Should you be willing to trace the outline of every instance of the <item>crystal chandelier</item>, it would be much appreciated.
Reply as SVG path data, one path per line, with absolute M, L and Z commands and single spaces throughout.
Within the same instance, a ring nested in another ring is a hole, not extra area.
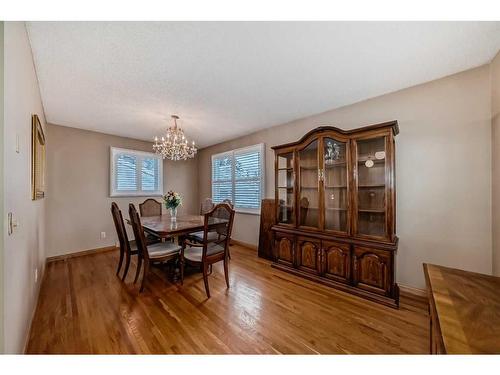
M 193 158 L 197 152 L 194 140 L 190 145 L 187 140 L 182 129 L 177 126 L 177 121 L 180 117 L 176 115 L 172 115 L 174 122 L 174 126 L 167 129 L 166 135 L 161 137 L 161 139 L 155 136 L 153 149 L 156 153 L 161 155 L 163 159 L 178 160 L 185 160 L 189 158 Z

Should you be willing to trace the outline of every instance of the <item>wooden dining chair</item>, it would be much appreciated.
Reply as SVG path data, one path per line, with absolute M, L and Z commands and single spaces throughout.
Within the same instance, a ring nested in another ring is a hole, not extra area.
M 148 245 L 140 217 L 133 204 L 129 203 L 129 211 L 130 219 L 134 233 L 135 239 L 139 253 L 138 256 L 138 262 L 136 275 L 134 281 L 136 284 L 143 262 L 144 264 L 143 275 L 140 290 L 140 292 L 143 292 L 149 272 L 150 267 L 152 263 L 161 263 L 179 259 L 179 257 L 181 246 L 172 242 L 162 242 L 150 245 Z
M 140 214 L 141 217 L 160 216 L 162 215 L 162 204 L 156 200 L 151 198 L 147 199 L 143 202 L 144 203 L 139 204 L 139 208 Z
M 211 198 L 205 198 L 203 202 L 201 203 L 200 208 L 200 215 L 204 215 L 212 210 L 215 206 Z M 199 231 L 195 232 L 189 233 L 187 237 L 192 241 L 197 242 L 202 242 L 204 233 L 202 232 L 204 231 Z M 218 239 L 218 236 L 216 232 L 210 232 L 209 237 L 209 241 L 214 241 Z
M 200 215 L 204 215 L 208 212 L 213 209 L 214 205 L 214 204 L 211 198 L 205 198 L 203 202 L 201 203 L 200 208 Z
M 161 216 L 162 214 L 162 204 L 154 199 L 148 197 L 144 202 L 139 204 L 140 217 Z M 148 242 L 153 242 L 156 240 L 160 240 L 158 237 L 150 233 L 146 233 L 146 238 Z
M 228 214 L 228 212 L 223 210 L 219 210 L 216 214 L 219 218 L 224 219 L 229 219 Z M 234 207 L 231 200 L 229 199 L 224 199 L 222 203 L 224 203 L 228 204 L 231 208 L 232 209 L 234 209 Z M 229 248 L 228 251 L 228 258 L 231 259 L 231 254 Z M 229 246 L 232 246 L 231 242 L 229 242 Z
M 212 210 L 215 206 L 210 198 L 206 198 L 204 204 L 203 202 L 200 211 L 200 215 L 204 215 Z M 198 231 L 189 234 L 187 237 L 196 242 L 202 242 L 204 237 L 204 231 Z M 209 241 L 215 241 L 220 238 L 219 234 L 214 230 L 211 230 L 208 235 Z M 230 199 L 224 199 L 222 203 L 227 203 L 232 209 L 233 207 Z M 221 214 L 223 217 L 222 218 L 228 219 L 227 214 L 219 210 L 216 214 Z
M 137 255 L 138 253 L 137 247 L 128 240 L 128 237 L 124 223 L 123 218 L 121 211 L 116 203 L 112 201 L 111 210 L 117 234 L 119 240 L 120 250 L 120 255 L 118 267 L 116 273 L 118 276 L 124 259 L 125 257 L 125 267 L 124 272 L 122 277 L 122 281 L 126 278 L 129 268 L 132 255 Z
M 202 243 L 194 243 L 186 239 L 183 245 L 180 256 L 180 262 L 181 284 L 183 283 L 184 275 L 184 265 L 189 264 L 202 267 L 204 283 L 207 296 L 210 299 L 210 293 L 208 281 L 209 269 L 213 264 L 222 261 L 224 262 L 224 271 L 227 288 L 230 288 L 229 281 L 228 266 L 229 244 L 231 235 L 234 216 L 234 211 L 230 205 L 222 203 L 217 205 L 210 211 L 204 215 L 204 237 Z M 215 241 L 208 241 L 208 235 L 210 232 L 210 228 L 214 222 L 219 221 L 221 216 L 227 216 L 228 219 L 215 226 L 219 239 Z

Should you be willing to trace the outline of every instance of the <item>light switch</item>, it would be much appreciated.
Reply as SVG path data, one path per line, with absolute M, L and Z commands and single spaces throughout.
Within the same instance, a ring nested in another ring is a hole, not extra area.
M 14 228 L 16 228 L 19 226 L 19 222 L 18 221 L 14 219 L 13 214 L 14 213 L 10 212 L 8 214 L 8 235 L 12 235 L 14 231 Z

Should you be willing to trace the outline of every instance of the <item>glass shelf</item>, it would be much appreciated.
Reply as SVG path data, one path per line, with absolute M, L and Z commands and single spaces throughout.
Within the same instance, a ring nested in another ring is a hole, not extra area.
M 318 157 L 318 153 L 319 141 L 316 139 L 299 152 L 298 157 L 300 171 L 299 192 L 299 205 L 298 209 L 299 217 L 299 225 L 308 227 L 319 228 L 319 217 L 320 217 L 318 208 L 320 204 L 319 199 L 318 170 L 319 170 Z
M 385 164 L 385 159 L 379 160 L 374 157 L 368 158 L 368 157 L 366 158 L 358 159 L 358 164 L 362 164 L 366 163 L 367 160 L 371 160 L 375 163 L 373 164 Z
M 357 235 L 372 237 L 386 237 L 387 200 L 392 198 L 387 194 L 386 173 L 386 136 L 353 140 L 352 142 L 343 142 L 328 136 L 323 136 L 315 139 L 293 152 L 278 154 L 276 192 L 278 199 L 278 223 L 290 224 L 300 227 L 314 228 L 329 231 L 347 233 L 349 228 L 348 213 L 352 214 L 357 223 Z M 355 212 L 351 209 L 351 188 L 356 189 L 353 193 L 357 199 L 353 201 L 357 208 Z M 356 155 L 354 160 L 348 162 L 351 144 L 355 147 Z M 352 186 L 350 180 L 351 168 L 354 168 L 356 175 Z M 374 162 L 370 167 L 365 165 L 367 159 Z
M 294 191 L 293 187 L 295 183 L 293 171 L 293 152 L 278 155 L 278 181 L 276 181 L 277 187 L 278 202 L 277 203 L 277 219 L 279 223 L 286 224 L 294 224 L 295 220 L 294 197 Z
M 328 164 L 325 163 L 325 168 L 331 168 L 342 167 L 346 166 L 346 161 L 336 161 Z
M 358 186 L 357 197 L 358 210 L 357 215 L 357 230 L 360 235 L 374 236 L 379 237 L 385 236 L 386 226 L 386 192 L 385 187 L 386 171 L 385 164 L 386 160 L 385 156 L 385 136 L 366 139 L 356 141 L 357 149 L 357 162 L 358 166 L 357 173 Z M 371 160 L 374 164 L 369 167 L 365 165 L 367 160 Z M 378 160 L 375 155 L 379 156 Z
M 358 185 L 359 188 L 385 188 L 385 184 L 368 184 L 366 185 Z
M 346 143 L 326 136 L 323 140 L 323 157 L 324 161 L 323 166 L 324 208 L 325 206 L 324 223 L 325 230 L 330 230 L 340 232 L 347 232 L 347 209 L 349 202 L 349 196 L 347 190 L 348 175 L 347 164 L 347 152 L 348 148 Z

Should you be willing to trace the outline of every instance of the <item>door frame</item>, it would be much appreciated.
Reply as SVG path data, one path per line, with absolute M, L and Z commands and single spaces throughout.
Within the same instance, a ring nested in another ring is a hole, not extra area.
M 5 227 L 4 223 L 5 219 L 4 204 L 4 139 L 5 141 L 4 132 L 4 22 L 0 20 L 0 214 L 0 229 L 1 227 L 0 236 L 0 353 L 4 353 L 4 237 Z

